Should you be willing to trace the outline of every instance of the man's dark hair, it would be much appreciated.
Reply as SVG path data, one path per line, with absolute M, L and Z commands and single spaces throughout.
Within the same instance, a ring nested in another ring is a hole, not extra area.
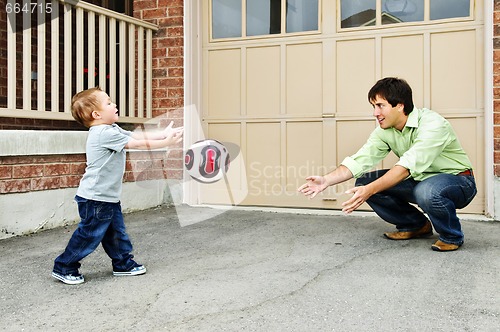
M 379 80 L 370 90 L 368 93 L 368 101 L 373 102 L 377 96 L 386 100 L 394 107 L 400 103 L 404 105 L 404 113 L 407 115 L 412 112 L 414 106 L 412 98 L 412 90 L 408 83 L 403 79 L 392 77 L 388 77 Z

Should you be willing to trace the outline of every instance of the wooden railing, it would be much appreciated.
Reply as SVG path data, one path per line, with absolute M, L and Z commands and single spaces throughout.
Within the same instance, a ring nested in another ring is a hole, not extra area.
M 0 105 L 0 117 L 66 120 L 71 119 L 70 108 L 71 99 L 74 93 L 97 85 L 107 92 L 118 105 L 121 121 L 133 123 L 143 122 L 152 117 L 152 32 L 158 30 L 157 26 L 134 18 L 81 1 L 67 0 L 52 0 L 42 1 L 46 6 L 33 9 L 30 5 L 37 4 L 36 0 L 14 0 L 6 0 L 7 22 L 7 105 Z

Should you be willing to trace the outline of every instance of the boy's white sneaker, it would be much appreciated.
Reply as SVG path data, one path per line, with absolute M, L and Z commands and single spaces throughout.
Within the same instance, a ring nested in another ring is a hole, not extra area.
M 66 284 L 72 284 L 72 285 L 76 284 L 80 284 L 84 282 L 84 276 L 78 273 L 74 274 L 70 274 L 64 275 L 56 272 L 52 272 L 52 277 Z
M 138 265 L 140 266 L 136 266 L 131 269 L 127 271 L 113 271 L 113 275 L 116 276 L 128 276 L 141 275 L 146 273 L 146 268 L 142 265 Z

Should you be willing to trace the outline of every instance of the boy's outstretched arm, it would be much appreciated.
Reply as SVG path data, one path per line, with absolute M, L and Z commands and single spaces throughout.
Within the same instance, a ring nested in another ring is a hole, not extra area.
M 131 137 L 137 140 L 162 140 L 166 138 L 171 132 L 181 132 L 183 131 L 183 127 L 173 127 L 174 123 L 172 120 L 167 127 L 165 129 L 161 130 L 157 130 L 137 131 L 133 132 Z
M 182 142 L 183 136 L 183 127 L 173 128 L 173 122 L 171 122 L 166 129 L 160 132 L 146 133 L 134 133 L 129 141 L 125 147 L 127 149 L 136 149 L 147 150 L 164 148 L 170 146 L 177 144 Z

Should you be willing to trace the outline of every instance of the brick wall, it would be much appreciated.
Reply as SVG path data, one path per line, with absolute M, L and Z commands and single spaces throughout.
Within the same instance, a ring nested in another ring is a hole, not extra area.
M 61 189 L 77 187 L 86 167 L 85 154 L 76 154 L 73 155 L 16 156 L 0 157 L 0 194 L 21 193 L 35 191 Z M 182 167 L 182 154 L 175 150 L 167 155 L 162 151 L 154 152 L 132 152 L 127 154 L 126 170 L 124 176 L 124 182 L 129 182 L 169 178 L 178 178 L 177 169 Z
M 184 32 L 183 25 L 183 0 L 134 0 L 134 17 L 159 25 L 159 30 L 153 34 L 152 51 L 153 80 L 152 84 L 153 102 L 153 117 L 164 116 L 168 121 L 173 120 L 180 127 L 183 123 L 184 88 L 183 55 Z M 168 169 L 168 178 L 182 179 L 182 150 L 177 150 L 170 153 L 172 161 Z
M 183 114 L 182 110 L 183 102 L 183 0 L 134 0 L 134 16 L 159 25 L 160 29 L 153 37 L 153 116 L 162 115 L 168 121 L 173 120 L 177 126 L 182 125 Z M 77 187 L 80 179 L 85 169 L 85 154 L 73 155 L 28 156 L 6 157 L 0 157 L 0 194 L 68 188 Z M 141 153 L 137 152 L 128 153 L 124 182 L 158 179 L 182 179 L 183 151 L 179 148 L 170 151 L 167 158 L 164 152 Z M 76 122 L 68 121 L 62 121 L 0 118 L 0 129 L 40 129 L 55 130 L 66 129 L 75 130 L 82 129 Z M 1 32 L 5 27 L 6 17 L 4 11 L 0 11 L 0 52 L 5 52 L 6 46 L 6 41 Z M 0 63 L 0 92 L 6 90 L 6 78 L 1 71 L 6 69 L 6 64 Z M 134 129 L 129 126 L 124 127 L 129 130 Z
M 183 97 L 184 93 L 183 86 L 184 82 L 183 73 L 183 0 L 136 0 L 134 3 L 134 17 L 159 25 L 159 29 L 153 36 L 152 48 L 153 60 L 153 116 L 166 115 L 180 124 L 182 123 L 182 113 L 181 109 L 184 101 Z
M 493 21 L 494 27 L 493 31 L 494 37 L 493 46 L 494 50 L 493 61 L 493 81 L 494 89 L 493 93 L 494 103 L 494 170 L 495 176 L 500 177 L 500 0 L 494 0 L 494 16 Z
M 0 157 L 0 194 L 11 193 L 21 193 L 25 192 L 66 188 L 78 186 L 79 181 L 85 169 L 85 154 L 77 155 L 60 155 L 56 156 L 52 155 L 44 156 L 24 156 Z

